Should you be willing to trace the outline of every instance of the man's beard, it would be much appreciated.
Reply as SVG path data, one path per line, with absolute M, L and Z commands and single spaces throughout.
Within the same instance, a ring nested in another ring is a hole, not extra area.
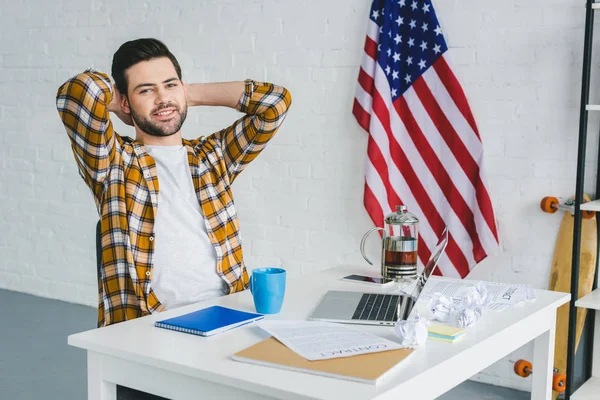
M 175 108 L 177 111 L 171 119 L 167 121 L 155 123 L 149 118 L 137 113 L 134 109 L 130 107 L 131 115 L 136 124 L 141 130 L 149 135 L 157 137 L 165 137 L 170 136 L 178 132 L 186 119 L 187 113 L 187 103 L 183 109 L 173 103 L 169 103 L 161 106 L 152 111 L 151 115 L 163 109 L 170 108 Z

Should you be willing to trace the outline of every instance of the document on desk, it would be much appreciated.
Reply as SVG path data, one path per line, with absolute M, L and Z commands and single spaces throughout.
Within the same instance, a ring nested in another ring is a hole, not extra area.
M 373 353 L 403 348 L 401 344 L 339 324 L 316 321 L 289 321 L 263 320 L 256 323 L 259 327 L 267 332 L 293 351 L 306 359 L 311 361 L 353 356 L 361 354 Z
M 487 296 L 489 300 L 487 307 L 492 310 L 499 311 L 527 300 L 535 299 L 535 293 L 532 285 L 524 284 L 509 284 L 497 282 L 482 281 L 487 291 Z M 435 293 L 440 293 L 446 297 L 456 299 L 466 287 L 476 284 L 479 281 L 468 281 L 444 278 L 445 279 L 431 279 L 425 287 L 418 301 L 430 301 Z

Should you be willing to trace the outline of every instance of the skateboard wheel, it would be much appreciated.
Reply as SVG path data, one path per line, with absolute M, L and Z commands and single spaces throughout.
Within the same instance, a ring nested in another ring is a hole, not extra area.
M 514 372 L 518 375 L 522 377 L 528 377 L 532 372 L 532 364 L 528 361 L 521 359 L 514 363 Z
M 540 204 L 541 208 L 544 212 L 551 213 L 555 213 L 558 209 L 558 205 L 560 204 L 557 198 L 555 197 L 544 197 L 541 202 Z
M 566 387 L 566 378 L 565 374 L 555 373 L 553 375 L 552 389 L 557 392 L 561 393 L 565 391 Z
M 586 210 L 582 210 L 582 217 L 586 219 L 591 219 L 595 217 L 595 211 Z

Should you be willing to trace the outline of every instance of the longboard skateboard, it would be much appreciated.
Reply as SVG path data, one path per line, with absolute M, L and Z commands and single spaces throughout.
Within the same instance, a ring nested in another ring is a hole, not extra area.
M 557 236 L 548 289 L 554 291 L 570 293 L 573 243 L 574 215 L 574 203 L 572 199 L 562 201 L 554 197 L 544 197 L 541 202 L 541 207 L 544 212 L 553 213 L 563 209 L 564 213 Z M 597 254 L 597 224 L 594 211 L 582 211 L 581 237 L 578 298 L 582 297 L 591 292 L 594 278 Z M 557 314 L 555 342 L 553 388 L 553 400 L 556 400 L 560 393 L 564 392 L 566 388 L 566 368 L 569 315 L 569 302 L 558 308 Z M 583 308 L 577 308 L 575 352 L 578 346 L 583 329 L 587 310 Z M 518 360 L 514 365 L 514 371 L 520 376 L 525 377 L 530 375 L 533 371 L 531 363 L 526 360 Z M 588 195 L 584 194 L 584 203 L 592 200 Z

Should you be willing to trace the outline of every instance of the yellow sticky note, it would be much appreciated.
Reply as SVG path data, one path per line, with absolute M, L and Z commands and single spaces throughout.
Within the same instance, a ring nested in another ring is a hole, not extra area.
M 454 337 L 466 333 L 466 329 L 462 328 L 455 327 L 443 325 L 433 325 L 428 328 L 428 332 L 437 335 L 450 337 Z

